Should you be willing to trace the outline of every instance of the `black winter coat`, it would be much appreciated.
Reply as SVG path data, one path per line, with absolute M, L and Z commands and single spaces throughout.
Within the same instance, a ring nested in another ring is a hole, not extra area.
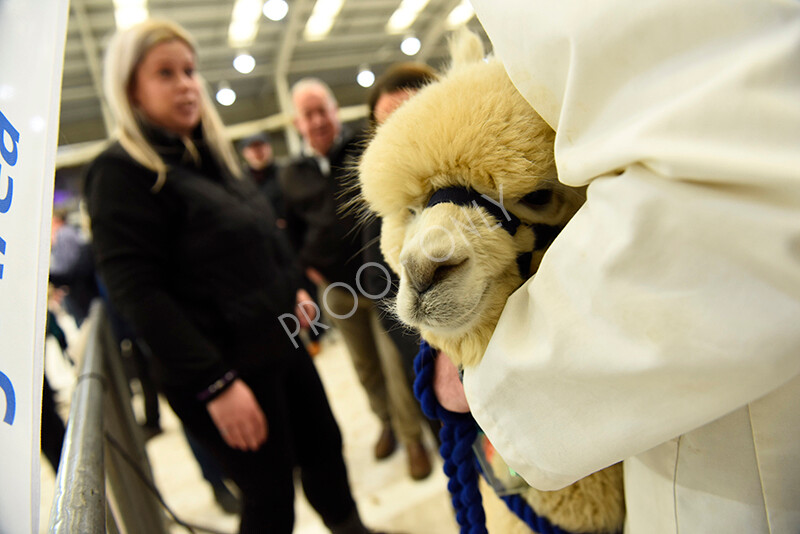
M 327 177 L 323 175 L 315 158 L 303 157 L 294 160 L 284 170 L 281 176 L 281 182 L 285 196 L 287 209 L 287 230 L 303 267 L 314 267 L 331 282 L 344 282 L 355 288 L 355 276 L 362 263 L 361 251 L 362 239 L 355 212 L 343 209 L 358 191 L 352 188 L 353 181 L 351 169 L 363 147 L 363 138 L 345 131 L 338 142 L 334 144 L 327 156 L 330 163 L 331 173 Z
M 107 287 L 111 301 L 153 351 L 164 386 L 203 398 L 208 387 L 233 369 L 246 378 L 248 371 L 262 371 L 293 348 L 278 316 L 293 311 L 299 273 L 287 242 L 276 226 L 272 207 L 249 180 L 240 180 L 230 176 L 217 163 L 201 139 L 196 140 L 201 160 L 195 163 L 179 139 L 159 131 L 149 132 L 152 141 L 170 169 L 161 191 L 151 191 L 157 175 L 134 161 L 118 143 L 113 145 L 96 158 L 87 171 L 85 188 L 92 224 L 94 252 L 99 272 Z
M 285 219 L 285 203 L 284 196 L 280 182 L 280 167 L 274 162 L 269 164 L 265 169 L 257 170 L 248 167 L 246 171 L 255 183 L 257 187 L 269 200 L 277 218 Z

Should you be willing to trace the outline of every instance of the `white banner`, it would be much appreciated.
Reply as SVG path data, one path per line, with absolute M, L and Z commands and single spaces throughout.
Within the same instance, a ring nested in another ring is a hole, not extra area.
M 0 0 L 0 534 L 37 533 L 39 513 L 40 447 L 40 423 L 43 368 L 43 352 L 55 157 L 57 141 L 60 94 L 69 0 Z

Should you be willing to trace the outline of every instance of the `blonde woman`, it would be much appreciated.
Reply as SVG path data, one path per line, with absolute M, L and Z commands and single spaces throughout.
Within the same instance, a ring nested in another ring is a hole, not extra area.
M 105 67 L 105 92 L 117 123 L 116 141 L 92 163 L 87 173 L 86 190 L 97 264 L 112 301 L 152 351 L 164 394 L 188 430 L 212 453 L 244 493 L 240 533 L 290 533 L 293 527 L 293 467 L 300 466 L 305 494 L 333 533 L 368 533 L 361 522 L 348 483 L 340 433 L 315 370 L 303 347 L 295 348 L 278 319 L 308 297 L 299 287 L 294 261 L 277 228 L 271 206 L 249 181 L 241 180 L 233 150 L 224 137 L 221 122 L 196 71 L 195 43 L 185 30 L 171 22 L 150 20 L 116 34 L 109 46 Z

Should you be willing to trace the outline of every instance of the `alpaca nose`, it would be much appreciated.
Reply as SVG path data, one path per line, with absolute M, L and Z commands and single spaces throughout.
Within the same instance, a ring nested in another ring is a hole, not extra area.
M 434 269 L 430 268 L 425 269 L 423 268 L 413 268 L 407 270 L 409 282 L 412 288 L 420 295 L 424 293 L 430 288 L 433 283 L 434 273 Z
M 420 295 L 429 290 L 433 285 L 442 281 L 466 264 L 468 258 L 449 258 L 442 261 L 431 261 L 427 259 L 421 260 L 410 259 L 405 262 L 405 271 L 410 285 Z

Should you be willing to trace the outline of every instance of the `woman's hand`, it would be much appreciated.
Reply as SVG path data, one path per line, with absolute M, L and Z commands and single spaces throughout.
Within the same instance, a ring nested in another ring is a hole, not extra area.
M 448 356 L 444 352 L 438 351 L 436 359 L 434 373 L 434 389 L 435 395 L 439 403 L 446 409 L 452 412 L 461 413 L 466 413 L 470 411 L 458 370 Z
M 237 378 L 230 386 L 217 397 L 207 403 L 207 410 L 225 442 L 232 448 L 244 451 L 256 451 L 265 443 L 268 433 L 268 425 L 266 417 L 251 390 L 242 380 Z

